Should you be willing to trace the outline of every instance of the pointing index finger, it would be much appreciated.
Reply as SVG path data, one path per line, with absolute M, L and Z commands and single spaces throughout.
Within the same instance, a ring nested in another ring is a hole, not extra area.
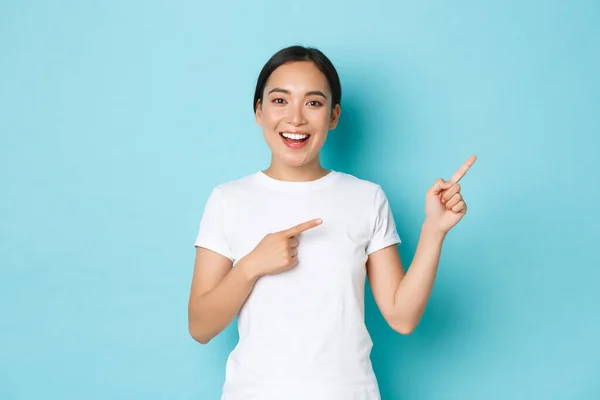
M 292 237 L 297 235 L 303 232 L 313 228 L 321 224 L 323 220 L 319 219 L 315 219 L 308 221 L 295 226 L 286 230 L 282 231 L 282 233 L 289 237 Z
M 465 163 L 459 168 L 449 180 L 449 182 L 456 183 L 461 179 L 462 179 L 471 166 L 473 165 L 477 158 L 474 154 L 473 156 L 469 157 Z

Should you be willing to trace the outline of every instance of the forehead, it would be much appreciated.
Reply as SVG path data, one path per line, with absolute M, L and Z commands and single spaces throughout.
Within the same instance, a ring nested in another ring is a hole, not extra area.
M 295 62 L 282 65 L 275 69 L 267 81 L 266 88 L 270 88 L 277 87 L 286 88 L 290 90 L 314 90 L 329 91 L 329 86 L 325 76 L 316 66 L 313 62 L 307 61 Z

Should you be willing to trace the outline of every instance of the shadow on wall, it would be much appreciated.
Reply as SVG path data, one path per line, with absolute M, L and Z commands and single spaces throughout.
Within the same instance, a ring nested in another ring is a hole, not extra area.
M 356 174 L 359 168 L 361 153 L 357 150 L 363 148 L 365 139 L 366 139 L 364 134 L 367 130 L 366 121 L 363 114 L 353 98 L 350 98 L 342 104 L 342 112 L 339 123 L 336 129 L 329 132 L 328 137 L 322 151 L 322 163 L 324 167 L 343 172 L 352 174 Z
M 417 329 L 409 336 L 400 335 L 391 329 L 381 315 L 368 284 L 365 293 L 365 305 L 366 323 L 374 344 L 372 355 L 373 364 L 383 398 L 398 399 L 412 399 L 421 392 L 423 388 L 411 387 L 411 382 L 427 381 L 433 370 L 445 370 L 448 361 L 444 358 L 450 351 L 456 360 L 455 348 L 468 349 L 467 339 L 456 333 L 471 329 L 468 317 L 464 311 L 468 309 L 468 304 L 477 294 L 467 292 L 462 288 L 436 284 L 426 311 Z M 392 146 L 409 152 L 410 132 L 401 116 L 409 114 L 409 109 L 394 111 L 395 124 L 384 121 L 389 115 L 375 99 L 395 99 L 399 93 L 385 81 L 387 71 L 379 71 L 379 66 L 371 65 L 360 70 L 371 72 L 367 75 L 354 77 L 344 81 L 345 97 L 342 102 L 342 115 L 338 127 L 330 133 L 323 151 L 323 163 L 325 167 L 370 179 L 386 187 L 393 187 L 402 184 L 402 178 L 386 172 L 385 164 L 379 155 L 386 154 L 395 155 L 395 150 L 385 150 L 390 141 L 375 140 L 373 136 L 384 130 L 391 128 L 403 130 L 403 134 L 394 136 Z M 402 235 L 401 256 L 406 269 L 409 265 L 417 245 L 419 232 Z M 389 190 L 388 197 L 397 222 L 415 220 L 410 208 L 399 204 L 399 197 L 394 195 L 395 191 Z M 398 225 L 399 231 L 411 228 Z M 451 268 L 451 262 L 447 262 L 446 267 Z M 411 379 L 407 379 L 407 374 L 413 375 Z

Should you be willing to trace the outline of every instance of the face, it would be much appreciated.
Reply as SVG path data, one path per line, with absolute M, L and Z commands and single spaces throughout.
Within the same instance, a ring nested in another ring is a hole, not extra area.
M 256 123 L 261 125 L 265 139 L 273 154 L 273 162 L 292 167 L 299 167 L 319 164 L 319 153 L 327 137 L 328 131 L 336 127 L 340 113 L 340 105 L 332 106 L 332 97 L 326 77 L 312 62 L 295 62 L 280 66 L 272 73 L 267 82 L 263 94 L 263 102 L 256 107 Z

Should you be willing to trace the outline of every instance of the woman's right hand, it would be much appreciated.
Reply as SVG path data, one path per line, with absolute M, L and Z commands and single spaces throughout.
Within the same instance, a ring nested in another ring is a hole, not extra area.
M 299 242 L 298 235 L 323 223 L 321 219 L 314 219 L 285 230 L 278 232 L 267 234 L 251 252 L 245 257 L 245 261 L 252 270 L 254 275 L 258 277 L 265 275 L 271 275 L 283 272 L 292 268 L 298 263 L 298 253 L 297 249 Z

